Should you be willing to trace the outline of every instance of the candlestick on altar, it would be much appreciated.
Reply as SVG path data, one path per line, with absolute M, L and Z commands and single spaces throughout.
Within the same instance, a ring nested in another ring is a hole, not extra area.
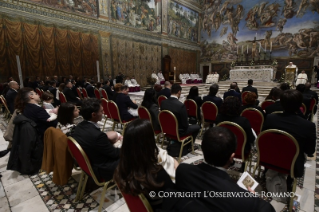
M 243 44 L 242 46 L 242 55 L 243 53 Z
M 258 44 L 260 44 L 259 47 L 259 52 L 260 54 L 261 47 L 261 43 Z
M 248 53 L 248 44 L 247 46 L 247 55 Z
M 237 55 L 238 53 L 238 44 L 237 46 Z
M 264 50 L 266 53 L 266 42 L 265 45 L 265 50 Z
M 270 44 L 270 53 L 272 50 L 272 41 Z

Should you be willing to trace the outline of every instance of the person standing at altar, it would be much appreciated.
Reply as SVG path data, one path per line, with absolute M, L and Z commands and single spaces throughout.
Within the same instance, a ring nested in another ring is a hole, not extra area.
M 306 83 L 308 79 L 307 75 L 304 70 L 299 74 L 298 73 L 296 84 L 297 87 L 299 84 L 305 84 Z
M 160 71 L 158 72 L 158 76 L 160 83 L 160 84 L 164 84 L 165 83 L 165 79 L 162 73 L 162 71 Z
M 159 78 L 156 74 L 154 70 L 151 76 L 152 78 L 156 79 L 156 83 L 154 84 L 160 84 L 160 82 Z
M 297 66 L 292 63 L 294 62 L 289 62 L 289 65 L 285 67 L 288 68 L 296 68 L 296 77 L 297 79 L 298 67 Z

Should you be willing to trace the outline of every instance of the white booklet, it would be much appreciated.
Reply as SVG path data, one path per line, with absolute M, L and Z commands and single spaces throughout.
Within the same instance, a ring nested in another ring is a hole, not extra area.
M 248 190 L 248 186 L 249 187 L 253 190 L 257 187 L 259 183 L 256 181 L 255 180 L 248 172 L 244 172 L 240 178 L 237 182 L 238 185 L 242 188 L 246 190 Z

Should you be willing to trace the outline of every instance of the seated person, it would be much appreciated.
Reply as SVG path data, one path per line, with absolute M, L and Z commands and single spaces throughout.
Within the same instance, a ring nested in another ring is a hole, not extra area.
M 95 90 L 94 85 L 94 81 L 90 81 L 90 83 L 87 83 L 86 89 L 87 93 L 90 98 L 96 98 L 96 97 L 94 93 L 94 88 Z
M 287 83 L 281 83 L 280 85 L 280 89 L 283 91 L 288 90 L 290 89 L 290 85 Z
M 268 95 L 265 99 L 265 101 L 268 100 L 273 100 L 273 98 L 272 98 L 274 90 L 275 90 L 280 88 L 275 87 L 271 89 Z
M 48 112 L 51 117 L 50 119 L 52 120 L 56 119 L 56 115 L 58 112 L 59 106 L 55 108 L 52 104 L 53 100 L 54 102 L 54 98 L 53 94 L 48 91 L 47 91 L 43 92 L 43 93 L 41 97 L 43 104 L 43 108 Z M 54 116 L 51 115 L 54 114 Z
M 203 136 L 202 147 L 204 158 L 204 162 L 198 165 L 194 165 L 183 163 L 179 165 L 176 171 L 176 188 L 178 191 L 189 192 L 201 192 L 198 199 L 211 211 L 235 211 L 240 207 L 240 211 L 251 212 L 259 211 L 268 212 L 275 212 L 274 208 L 268 203 L 260 198 L 251 196 L 248 192 L 253 192 L 249 186 L 247 191 L 238 186 L 230 177 L 226 171 L 232 163 L 234 158 L 237 144 L 235 135 L 231 131 L 226 128 L 220 127 L 214 127 L 206 131 Z M 235 197 L 213 198 L 205 197 L 203 191 L 228 192 L 238 193 L 240 192 L 247 193 L 248 198 L 245 194 L 240 197 Z
M 272 97 L 272 100 L 276 101 L 275 102 L 274 104 L 270 105 L 265 108 L 266 115 L 270 114 L 277 111 L 283 111 L 283 109 L 280 102 L 280 96 L 282 92 L 282 90 L 277 88 L 273 88 L 271 91 L 272 95 L 271 93 Z
M 71 135 L 79 144 L 87 155 L 91 163 L 94 172 L 100 180 L 102 178 L 106 181 L 112 180 L 114 171 L 117 166 L 119 161 L 120 149 L 114 147 L 113 145 L 120 137 L 116 132 L 112 131 L 106 133 L 102 132 L 97 122 L 102 120 L 103 112 L 103 108 L 99 99 L 93 98 L 84 100 L 81 109 L 81 114 L 84 120 L 76 126 L 74 130 Z
M 11 114 L 13 114 L 15 108 L 14 107 L 14 102 L 16 97 L 18 93 L 19 85 L 16 81 L 11 81 L 8 83 L 9 89 L 6 94 L 5 96 L 5 100 L 6 98 L 8 108 Z
M 169 188 L 174 188 L 174 184 L 169 175 L 167 170 L 172 168 L 174 172 L 177 165 L 172 157 L 167 158 L 168 166 L 165 170 L 165 164 L 158 162 L 163 159 L 159 157 L 160 150 L 156 145 L 156 144 L 152 127 L 149 121 L 141 119 L 136 119 L 127 125 L 124 136 L 119 163 L 114 174 L 114 180 L 117 184 L 121 192 L 135 196 L 140 194 L 144 194 L 154 211 L 162 208 L 162 198 L 158 196 L 158 192 L 163 191 Z M 149 196 L 150 191 L 153 191 L 157 194 L 154 196 Z
M 294 175 L 298 178 L 303 176 L 304 170 L 304 164 L 306 161 L 305 153 L 310 157 L 315 152 L 316 144 L 316 128 L 315 124 L 302 118 L 297 114 L 302 103 L 303 98 L 301 93 L 296 90 L 286 90 L 281 94 L 280 98 L 280 102 L 285 113 L 281 113 L 268 115 L 266 120 L 263 126 L 263 130 L 273 129 L 277 129 L 282 130 L 292 135 L 297 141 L 299 145 L 299 154 L 296 160 L 294 168 Z M 288 191 L 291 191 L 292 185 L 291 187 L 292 180 L 289 176 L 287 179 L 287 185 Z
M 219 109 L 223 101 L 221 98 L 216 96 L 217 92 L 218 92 L 219 88 L 218 84 L 214 84 L 210 86 L 210 91 L 208 95 L 203 97 L 203 102 L 209 101 L 214 103 L 217 107 Z
M 113 100 L 115 103 L 118 94 L 121 93 L 121 87 L 124 86 L 120 83 L 116 83 L 114 87 L 114 92 L 113 99 L 110 100 Z
M 257 95 L 253 92 L 251 92 L 245 95 L 247 96 L 244 97 L 246 104 L 246 105 L 241 106 L 240 111 L 240 113 L 244 110 L 248 108 L 254 108 L 260 111 L 265 118 L 265 114 L 261 107 L 257 106 L 256 107 Z
M 80 111 L 73 103 L 67 102 L 66 103 L 62 103 L 59 108 L 58 113 L 57 119 L 58 121 L 57 128 L 59 129 L 65 134 L 69 135 L 70 132 L 75 128 L 74 119 L 78 117 L 79 115 L 79 111 Z
M 187 74 L 183 74 L 183 76 L 186 80 L 186 84 L 191 84 L 192 82 L 191 78 L 190 78 L 189 74 L 185 73 Z
M 204 83 L 208 84 L 212 83 L 212 80 L 214 76 L 214 74 L 209 74 L 208 76 L 207 74 L 206 82 Z
M 159 71 L 158 73 L 158 77 L 160 81 L 160 84 L 164 84 L 165 83 L 165 79 L 162 73 L 162 71 Z
M 198 82 L 198 83 L 202 83 L 202 78 L 198 75 L 200 74 L 195 73 L 197 74 L 194 74 Z
M 230 96 L 237 97 L 241 105 L 241 94 L 236 91 L 236 86 L 238 89 L 236 82 L 235 84 L 234 82 L 230 84 L 230 89 L 226 92 L 225 92 L 223 96 L 224 102 L 226 98 Z
M 168 99 L 171 95 L 171 86 L 172 86 L 170 82 L 168 81 L 166 81 L 164 85 L 164 89 L 160 90 L 158 93 L 157 98 L 162 95 L 167 97 Z
M 108 99 L 111 100 L 113 99 L 114 91 L 113 92 L 110 86 L 110 82 L 109 80 L 105 80 L 104 82 L 104 86 L 103 84 L 102 89 L 104 89 L 106 92 L 108 96 Z
M 195 101 L 197 105 L 197 116 L 199 121 L 201 121 L 201 113 L 200 108 L 203 102 L 203 101 L 199 95 L 198 88 L 197 86 L 192 86 L 190 90 L 189 91 L 189 95 L 187 95 L 186 99 L 191 99 Z
M 297 87 L 299 84 L 305 84 L 306 83 L 308 79 L 307 75 L 303 69 L 302 71 L 299 75 L 298 73 L 296 84 Z
M 184 74 L 179 74 L 179 79 L 181 80 L 182 84 L 186 84 L 186 80 L 183 75 Z
M 190 77 L 193 83 L 197 83 L 198 79 L 197 81 L 197 78 L 193 72 L 192 74 L 191 72 Z
M 137 116 L 130 115 L 132 114 L 128 111 L 131 107 L 133 109 L 137 109 L 138 107 L 138 106 L 135 102 L 135 101 L 133 102 L 128 95 L 128 87 L 125 85 L 124 84 L 121 88 L 121 92 L 117 95 L 115 103 L 117 104 L 118 108 L 121 118 L 122 121 L 128 121 L 132 119 L 137 117 Z
M 73 85 L 71 85 L 73 84 L 69 81 L 68 80 L 63 91 L 63 95 L 64 94 L 67 101 L 70 102 L 71 102 L 77 105 L 81 105 L 81 102 L 79 97 L 76 97 L 76 96 L 72 90 Z M 60 85 L 61 87 L 61 84 Z M 94 95 L 94 92 L 93 93 Z
M 133 77 L 132 75 L 131 82 L 134 87 L 135 85 L 135 91 L 140 91 L 140 86 L 137 82 L 134 75 Z
M 132 83 L 129 77 L 126 77 L 124 84 L 125 85 L 129 88 L 129 92 L 134 92 L 135 91 L 135 87 Z
M 156 97 L 156 93 L 154 89 L 150 88 L 149 88 L 145 90 L 144 97 L 141 105 L 145 107 L 149 112 L 151 116 L 152 120 L 152 123 L 154 131 L 161 131 L 160 125 L 158 119 L 159 109 Z
M 213 76 L 212 84 L 213 83 L 218 83 L 219 81 L 219 75 L 216 71 Z
M 156 79 L 156 84 L 160 84 L 160 80 L 159 80 L 158 76 L 157 76 L 155 71 L 154 70 L 151 76 L 152 78 Z
M 307 97 L 312 99 L 313 97 L 316 101 L 316 104 L 314 108 L 314 114 L 316 114 L 317 110 L 318 98 L 318 94 L 314 91 L 310 90 L 311 86 L 311 83 L 309 82 L 308 81 L 305 85 L 305 89 L 303 93 L 303 96 L 307 96 Z
M 303 101 L 302 103 L 306 106 L 306 110 L 305 117 L 309 117 L 310 113 L 311 113 L 310 108 L 311 101 L 311 97 L 307 95 L 304 95 L 305 87 L 305 85 L 303 84 L 299 84 L 296 86 L 296 90 L 297 90 L 302 93 L 303 97 Z M 304 112 L 303 110 L 302 112 Z
M 251 147 L 254 143 L 255 137 L 252 132 L 252 129 L 250 123 L 248 119 L 240 116 L 240 106 L 241 106 L 239 101 L 238 98 L 234 97 L 230 97 L 226 99 L 225 99 L 220 109 L 220 113 L 217 116 L 215 121 L 216 125 L 224 121 L 228 121 L 233 122 L 237 124 L 242 127 L 246 134 L 247 138 L 247 142 L 245 148 L 245 153 L 247 153 L 250 151 Z

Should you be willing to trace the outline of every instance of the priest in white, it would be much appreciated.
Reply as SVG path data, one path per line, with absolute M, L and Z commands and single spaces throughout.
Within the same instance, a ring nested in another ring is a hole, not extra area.
M 161 71 L 158 72 L 158 76 L 160 83 L 160 84 L 164 84 L 165 83 L 165 79 Z
M 209 74 L 206 79 L 206 84 L 208 84 L 212 83 L 212 80 L 214 76 L 214 74 Z
M 296 84 L 296 86 L 300 84 L 306 84 L 308 80 L 307 75 L 304 70 L 299 74 L 298 73 Z
M 135 87 L 132 83 L 129 77 L 126 77 L 126 79 L 124 83 L 127 87 L 128 85 L 129 91 L 129 92 L 133 92 L 135 90 L 134 87 Z
M 285 67 L 288 68 L 296 68 L 296 79 L 297 77 L 298 71 L 298 67 L 297 66 L 292 63 L 294 62 L 289 62 L 289 65 Z
M 158 77 L 155 72 L 154 70 L 151 76 L 151 77 L 156 79 L 156 84 L 160 84 L 160 81 Z
M 186 84 L 186 79 L 185 79 L 183 74 L 179 74 L 179 79 L 181 80 L 182 84 Z
M 132 85 L 136 86 L 135 87 L 135 91 L 140 91 L 140 86 L 137 82 L 134 75 L 133 77 L 132 75 L 131 81 Z
M 218 83 L 219 79 L 219 75 L 216 71 L 213 75 L 212 83 Z

